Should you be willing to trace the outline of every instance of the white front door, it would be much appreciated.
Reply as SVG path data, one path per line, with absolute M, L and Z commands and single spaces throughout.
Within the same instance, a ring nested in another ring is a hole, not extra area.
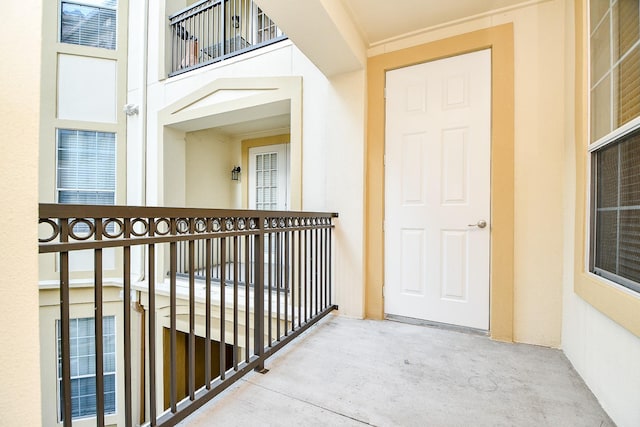
M 275 145 L 256 147 L 249 149 L 248 198 L 249 209 L 262 210 L 287 210 L 289 206 L 289 165 L 288 152 L 289 144 L 279 144 Z
M 490 187 L 491 95 L 491 50 L 485 50 L 386 72 L 385 196 L 385 313 L 487 330 L 489 325 Z

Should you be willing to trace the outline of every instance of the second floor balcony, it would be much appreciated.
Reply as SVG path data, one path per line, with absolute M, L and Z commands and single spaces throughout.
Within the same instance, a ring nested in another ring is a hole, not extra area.
M 40 205 L 40 254 L 56 260 L 58 278 L 52 286 L 41 290 L 41 324 L 43 364 L 43 425 L 86 426 L 243 426 L 248 425 L 509 426 L 615 426 L 560 350 L 528 345 L 494 342 L 481 332 L 390 316 L 394 321 L 359 320 L 335 315 L 333 267 L 340 254 L 333 250 L 334 213 L 110 206 L 44 205 Z M 72 257 L 85 250 L 93 257 L 92 278 L 74 278 Z M 116 250 L 120 274 L 111 274 L 105 264 L 108 250 Z M 146 273 L 144 280 L 133 275 L 136 257 Z
M 169 16 L 171 66 L 169 76 L 174 76 L 204 66 L 286 39 L 286 37 L 271 19 L 251 0 L 202 0 Z

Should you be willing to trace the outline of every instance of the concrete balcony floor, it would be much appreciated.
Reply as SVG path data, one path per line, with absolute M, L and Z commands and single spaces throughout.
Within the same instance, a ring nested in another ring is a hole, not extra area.
M 182 427 L 215 426 L 462 426 L 615 426 L 561 351 L 537 346 L 495 342 L 484 336 L 389 321 L 358 320 L 330 315 L 267 361 L 267 374 L 251 373 L 181 423 Z

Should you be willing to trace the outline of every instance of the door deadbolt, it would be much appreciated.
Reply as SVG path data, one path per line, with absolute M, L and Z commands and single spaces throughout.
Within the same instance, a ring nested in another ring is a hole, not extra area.
M 487 226 L 487 222 L 484 220 L 480 220 L 475 224 L 470 224 L 467 226 L 472 227 L 484 228 Z

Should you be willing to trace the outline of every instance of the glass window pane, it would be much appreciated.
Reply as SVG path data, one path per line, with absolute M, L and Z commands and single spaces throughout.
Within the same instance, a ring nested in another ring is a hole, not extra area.
M 617 207 L 618 203 L 618 159 L 619 155 L 617 146 L 610 146 L 598 153 L 597 158 L 597 208 Z
M 617 211 L 600 211 L 598 215 L 596 228 L 597 232 L 596 239 L 597 243 L 596 252 L 595 266 L 609 272 L 616 273 L 616 252 L 617 230 Z
M 600 26 L 596 29 L 591 38 L 591 81 L 592 86 L 598 82 L 609 70 L 611 66 L 611 56 L 610 46 L 611 42 L 610 37 L 610 25 L 607 13 L 607 16 Z
M 95 330 L 94 318 L 83 318 L 78 320 L 78 337 L 93 337 Z
M 590 10 L 590 26 L 592 29 L 595 28 L 609 8 L 609 0 L 590 0 L 589 4 Z
M 616 80 L 617 120 L 617 127 L 621 126 L 635 118 L 640 116 L 640 44 L 625 58 L 615 70 Z
M 88 377 L 84 378 L 79 378 L 74 381 L 78 381 L 78 395 L 82 396 L 94 393 L 96 385 L 95 384 L 95 377 Z
M 77 397 L 73 397 L 72 400 L 72 418 L 75 418 L 80 417 L 79 398 Z
M 115 336 L 113 335 L 108 336 L 104 335 L 103 343 L 104 349 L 102 350 L 106 353 L 111 353 L 115 351 Z
M 76 357 L 78 353 L 78 348 L 77 339 L 72 338 L 71 340 L 70 338 L 70 353 L 71 357 Z
M 104 355 L 103 364 L 103 372 L 107 373 L 108 372 L 115 372 L 116 364 L 116 362 L 115 353 L 109 353 Z
M 95 355 L 88 356 L 84 356 L 78 357 L 78 375 L 95 375 Z
M 620 145 L 621 172 L 620 183 L 620 206 L 640 206 L 640 131 Z
M 116 32 L 117 28 L 116 13 L 115 7 L 117 6 L 115 1 L 85 1 L 82 3 L 92 3 L 96 6 L 82 5 L 69 2 L 62 2 L 61 13 L 61 18 L 60 41 L 66 43 L 110 49 L 115 49 L 116 45 Z
M 619 0 L 613 5 L 614 31 L 614 41 L 613 45 L 615 61 L 619 60 L 640 38 L 640 2 L 637 0 Z
M 619 267 L 618 274 L 627 279 L 640 283 L 640 209 L 634 209 L 621 211 L 620 216 L 619 257 Z
M 96 397 L 94 393 L 90 395 L 82 396 L 79 399 L 79 416 L 90 416 L 96 414 Z
M 91 355 L 95 354 L 95 346 L 94 337 L 85 338 L 80 338 L 77 340 L 78 346 L 78 355 L 81 356 Z
M 592 90 L 591 105 L 591 140 L 595 141 L 609 133 L 611 130 L 611 93 L 610 76 L 608 76 Z
M 115 320 L 113 316 L 107 316 L 103 318 L 103 333 L 105 336 L 108 335 L 114 335 L 115 333 L 115 324 L 114 320 Z

